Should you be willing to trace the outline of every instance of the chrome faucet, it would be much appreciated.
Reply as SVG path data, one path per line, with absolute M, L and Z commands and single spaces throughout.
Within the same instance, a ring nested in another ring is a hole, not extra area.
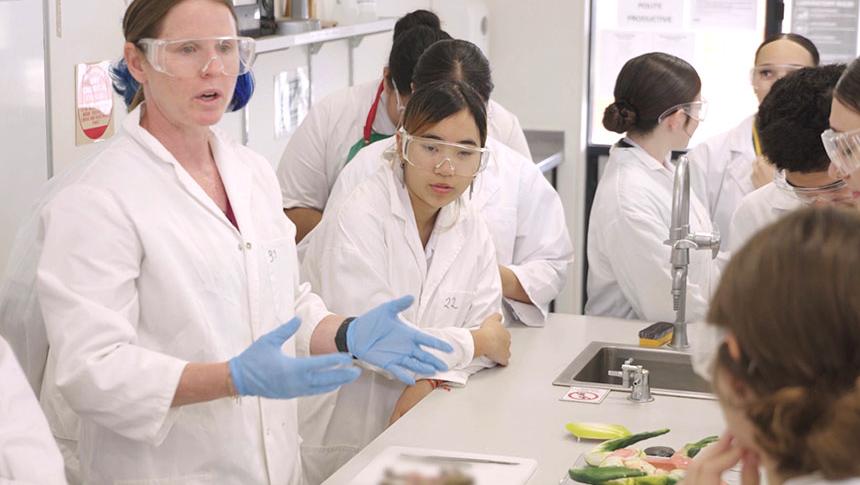
M 669 239 L 664 243 L 672 248 L 670 261 L 672 266 L 672 286 L 673 308 L 675 312 L 673 335 L 670 347 L 677 350 L 685 350 L 689 349 L 686 324 L 686 301 L 687 281 L 690 249 L 699 250 L 711 249 L 712 253 L 712 258 L 716 258 L 720 248 L 720 236 L 717 230 L 711 233 L 690 233 L 689 217 L 690 211 L 690 185 L 689 160 L 686 155 L 681 155 L 678 160 L 675 171 L 673 191 L 672 213 Z
M 650 391 L 649 371 L 641 365 L 633 365 L 633 358 L 628 358 L 622 365 L 620 371 L 608 371 L 608 376 L 619 377 L 622 379 L 622 387 L 629 388 L 631 392 L 627 399 L 636 402 L 641 403 L 654 401 Z

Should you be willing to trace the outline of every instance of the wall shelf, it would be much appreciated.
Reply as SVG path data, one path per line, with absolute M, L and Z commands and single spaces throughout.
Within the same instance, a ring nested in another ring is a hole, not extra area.
M 347 39 L 359 39 L 365 36 L 393 30 L 396 20 L 395 18 L 384 18 L 376 21 L 346 26 L 321 29 L 297 34 L 285 35 L 271 35 L 257 38 L 256 49 L 257 54 L 279 51 L 299 46 L 310 46 L 312 50 L 318 51 L 323 43 Z

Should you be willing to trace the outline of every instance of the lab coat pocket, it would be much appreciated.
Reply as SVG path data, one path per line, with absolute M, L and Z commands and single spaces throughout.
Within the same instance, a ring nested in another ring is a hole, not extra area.
M 115 480 L 113 485 L 213 485 L 217 483 L 214 476 L 210 474 L 194 474 L 175 477 L 163 478 L 140 479 L 124 480 Z
M 440 294 L 439 302 L 436 302 L 436 313 L 441 317 L 435 320 L 443 324 L 441 326 L 464 327 L 469 326 L 471 322 L 464 321 L 467 317 L 476 293 L 475 291 L 452 290 L 441 289 Z
M 266 276 L 263 283 L 269 287 L 275 316 L 279 323 L 285 323 L 294 315 L 294 287 L 298 269 L 295 253 L 295 244 L 293 238 L 283 238 L 264 243 L 262 247 L 261 262 L 262 271 Z

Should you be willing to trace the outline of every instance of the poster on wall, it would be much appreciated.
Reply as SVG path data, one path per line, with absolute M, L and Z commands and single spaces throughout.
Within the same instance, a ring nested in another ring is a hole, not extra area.
M 75 140 L 77 146 L 98 142 L 109 138 L 114 134 L 113 109 L 114 102 L 111 79 L 109 74 L 110 60 L 101 62 L 77 64 L 75 68 Z
M 299 67 L 293 70 L 278 73 L 275 77 L 275 87 L 274 92 L 275 100 L 275 140 L 291 135 L 307 115 L 310 105 L 310 81 L 306 67 Z
M 791 12 L 791 31 L 805 36 L 812 40 L 819 49 L 822 63 L 840 63 L 849 62 L 857 56 L 858 25 L 858 10 L 860 10 L 860 0 L 823 1 L 819 0 L 794 0 Z

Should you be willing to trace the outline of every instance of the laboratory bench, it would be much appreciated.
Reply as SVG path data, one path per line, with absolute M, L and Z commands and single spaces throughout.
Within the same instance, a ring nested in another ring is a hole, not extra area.
M 564 429 L 567 422 L 600 422 L 622 424 L 634 432 L 671 428 L 670 434 L 643 443 L 680 448 L 683 444 L 721 433 L 724 425 L 717 401 L 656 395 L 651 403 L 635 403 L 628 400 L 628 392 L 611 392 L 601 404 L 560 401 L 568 388 L 551 385 L 554 379 L 592 340 L 637 345 L 639 330 L 646 326 L 645 322 L 551 313 L 544 328 L 531 328 L 518 324 L 512 325 L 512 358 L 509 366 L 484 370 L 472 376 L 465 387 L 448 391 L 437 388 L 326 481 L 326 485 L 346 484 L 388 446 L 404 446 L 537 459 L 538 465 L 528 484 L 558 484 L 580 455 L 596 446 L 594 441 L 578 441 Z

